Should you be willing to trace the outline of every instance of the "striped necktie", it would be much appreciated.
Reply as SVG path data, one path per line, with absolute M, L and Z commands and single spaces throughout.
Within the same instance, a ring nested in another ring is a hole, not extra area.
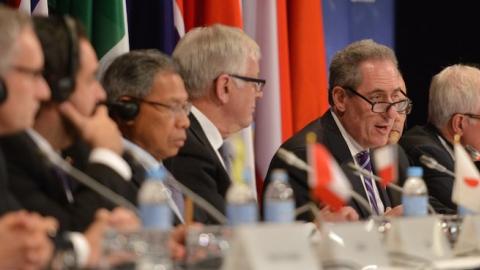
M 374 213 L 378 215 L 379 214 L 379 210 L 376 199 L 373 183 L 371 178 L 369 177 L 363 176 L 364 181 L 367 195 Z M 358 153 L 355 157 L 360 166 L 364 169 L 372 173 L 372 169 L 369 152 L 365 150 Z

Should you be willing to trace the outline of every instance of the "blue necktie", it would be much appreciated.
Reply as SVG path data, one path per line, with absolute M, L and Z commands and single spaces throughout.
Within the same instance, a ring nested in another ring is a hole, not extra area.
M 372 209 L 377 215 L 379 214 L 379 210 L 376 199 L 373 183 L 371 178 L 369 177 L 363 176 L 367 195 L 369 200 L 371 204 Z M 369 153 L 368 151 L 360 151 L 355 157 L 360 166 L 364 169 L 370 172 L 372 172 L 372 168 Z

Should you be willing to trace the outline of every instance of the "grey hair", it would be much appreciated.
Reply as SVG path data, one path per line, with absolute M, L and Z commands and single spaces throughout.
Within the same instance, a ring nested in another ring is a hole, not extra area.
M 455 113 L 475 113 L 479 106 L 480 88 L 480 69 L 466 65 L 458 64 L 444 68 L 441 72 L 434 76 L 431 82 L 429 92 L 429 100 L 428 121 L 441 130 Z
M 29 16 L 16 10 L 12 9 L 0 4 L 0 75 L 4 74 L 10 64 L 11 58 L 15 49 L 15 44 L 18 37 L 25 27 L 33 27 Z
M 335 54 L 330 65 L 329 72 L 329 101 L 330 105 L 333 105 L 332 91 L 335 86 L 350 87 L 356 89 L 362 82 L 362 77 L 359 68 L 360 64 L 369 60 L 388 60 L 392 62 L 398 70 L 398 61 L 392 49 L 384 45 L 377 43 L 370 39 L 366 39 L 352 43 L 340 51 Z
M 247 71 L 247 62 L 249 58 L 255 61 L 260 60 L 260 49 L 256 42 L 247 35 L 241 29 L 218 24 L 212 26 L 195 28 L 190 31 L 180 40 L 173 53 L 173 57 L 179 64 L 182 77 L 185 83 L 188 94 L 191 99 L 196 99 L 207 95 L 215 79 L 223 73 L 236 73 L 241 75 Z
M 126 53 L 116 58 L 107 69 L 104 74 L 101 81 L 103 86 L 106 90 L 109 101 L 116 101 L 123 96 L 130 96 L 138 98 L 143 98 L 149 94 L 152 88 L 155 76 L 160 72 L 170 72 L 179 74 L 178 68 L 174 61 L 168 56 L 156 50 L 151 49 L 149 50 L 139 50 Z

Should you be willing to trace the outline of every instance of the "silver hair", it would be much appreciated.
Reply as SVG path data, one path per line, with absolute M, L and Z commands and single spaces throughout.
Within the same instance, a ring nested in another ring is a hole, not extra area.
M 455 113 L 475 113 L 479 106 L 480 88 L 480 69 L 470 66 L 458 64 L 444 68 L 441 72 L 434 76 L 431 82 L 429 92 L 429 100 L 428 121 L 441 130 Z
M 366 39 L 354 42 L 335 54 L 330 65 L 329 72 L 329 101 L 330 105 L 333 105 L 332 95 L 332 91 L 335 86 L 348 87 L 356 89 L 362 82 L 362 77 L 359 68 L 360 64 L 369 60 L 388 60 L 392 62 L 398 70 L 398 61 L 392 49 L 384 45 L 377 43 L 370 39 Z
M 107 69 L 102 78 L 102 84 L 106 91 L 109 101 L 116 101 L 123 96 L 130 96 L 139 98 L 143 98 L 148 95 L 151 91 L 155 76 L 161 72 L 166 72 L 179 73 L 177 66 L 173 60 L 168 56 L 156 50 L 142 50 L 132 51 L 122 55 L 115 59 Z
M 30 19 L 27 15 L 20 12 L 16 10 L 12 9 L 0 4 L 0 75 L 5 73 L 7 69 L 10 64 L 11 58 L 14 52 L 15 48 L 15 44 L 18 37 L 25 27 L 33 27 Z
M 247 35 L 241 29 L 218 24 L 212 26 L 195 28 L 190 31 L 180 40 L 173 53 L 174 59 L 179 63 L 181 74 L 185 82 L 186 88 L 190 98 L 195 99 L 206 96 L 214 81 L 218 76 L 224 73 L 235 73 L 242 75 L 247 69 L 248 58 L 257 61 L 260 59 L 260 49 L 256 42 Z

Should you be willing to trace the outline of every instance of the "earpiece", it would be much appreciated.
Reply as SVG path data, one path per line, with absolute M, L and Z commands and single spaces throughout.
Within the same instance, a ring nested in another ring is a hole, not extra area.
M 52 73 L 50 77 L 46 75 L 46 79 L 49 85 L 52 89 L 52 100 L 59 102 L 67 100 L 74 90 L 75 86 L 75 77 L 78 65 L 78 39 L 76 31 L 75 22 L 71 17 L 64 16 L 62 20 L 68 37 L 68 42 L 67 73 L 64 77 L 58 78 Z
M 138 115 L 140 108 L 138 101 L 134 99 L 123 99 L 125 100 L 120 100 L 115 102 L 111 102 L 107 103 L 108 109 L 109 107 L 109 112 L 110 116 L 116 119 L 123 121 L 129 121 L 134 120 L 137 115 Z

